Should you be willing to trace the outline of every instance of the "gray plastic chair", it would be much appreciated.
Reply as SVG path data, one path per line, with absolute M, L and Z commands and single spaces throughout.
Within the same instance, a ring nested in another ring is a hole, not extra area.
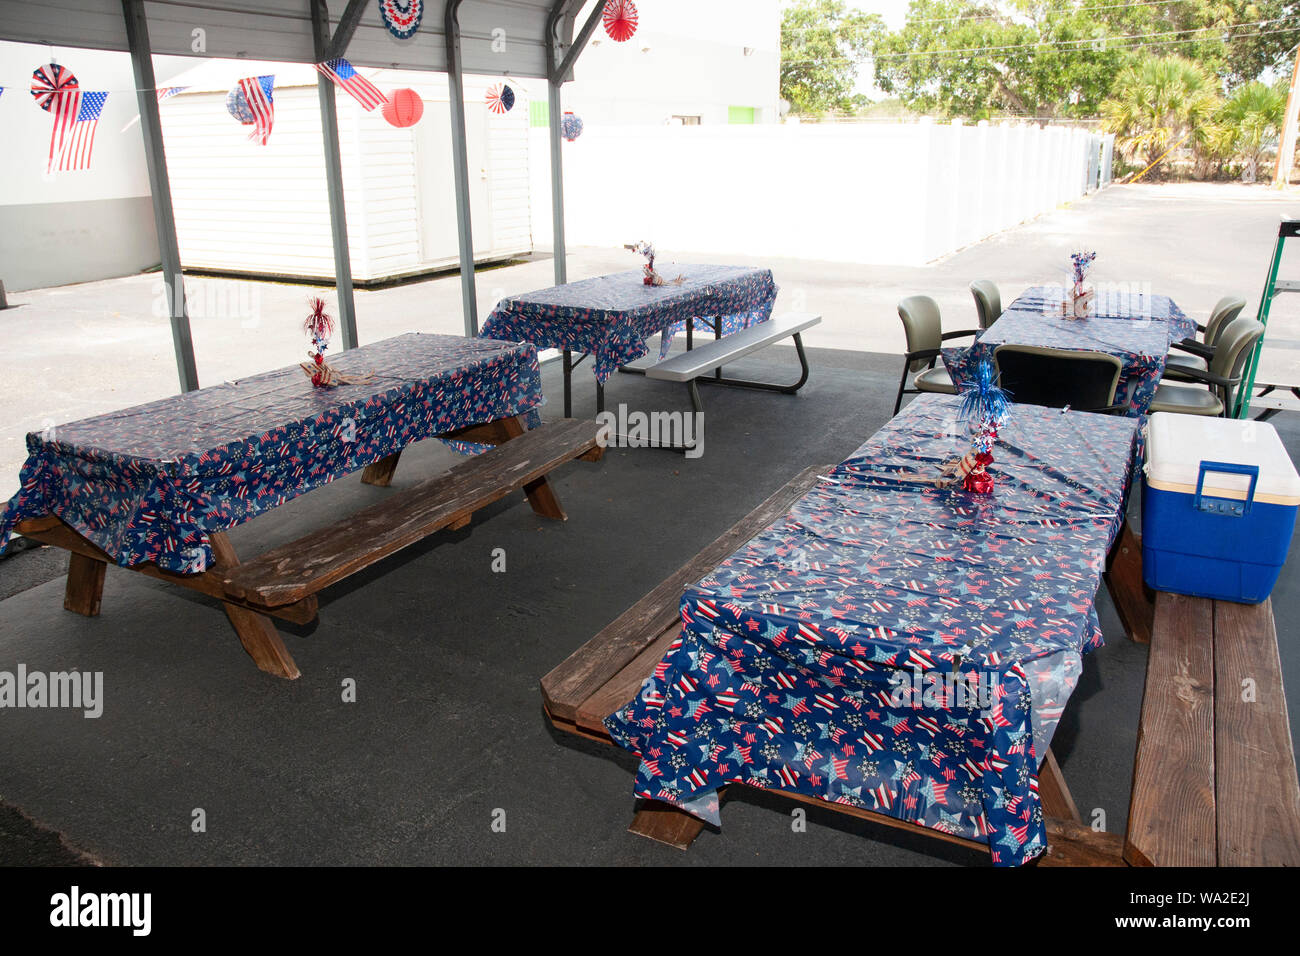
M 903 324 L 907 343 L 904 364 L 893 414 L 898 414 L 904 394 L 918 394 L 924 392 L 947 394 L 956 394 L 956 388 L 943 365 L 936 366 L 944 341 L 965 336 L 974 336 L 979 331 L 974 329 L 943 333 L 939 308 L 931 296 L 915 295 L 901 300 L 898 305 L 898 312 Z M 912 383 L 913 388 L 906 388 L 909 372 L 917 373 Z
M 1002 310 L 999 290 L 995 283 L 990 280 L 979 279 L 972 282 L 969 287 L 975 301 L 980 329 L 987 329 L 1002 315 Z
M 1246 304 L 1245 297 L 1230 295 L 1222 298 L 1216 303 L 1205 325 L 1197 325 L 1197 329 L 1202 333 L 1202 342 L 1197 342 L 1193 337 L 1172 345 L 1176 349 L 1180 349 L 1183 354 L 1171 353 L 1167 359 L 1164 377 L 1174 381 L 1189 382 L 1196 381 L 1185 374 L 1189 369 L 1195 371 L 1208 371 L 1208 361 L 1213 355 L 1220 337 L 1229 324 L 1236 319 Z
M 1203 383 L 1207 388 L 1188 387 L 1169 384 L 1159 384 L 1149 408 L 1150 412 L 1168 412 L 1212 416 L 1225 415 L 1232 407 L 1235 394 L 1241 382 L 1245 364 L 1252 350 L 1264 334 L 1264 325 L 1248 317 L 1239 317 L 1230 322 L 1221 332 L 1207 371 L 1186 370 L 1185 374 L 1194 382 Z

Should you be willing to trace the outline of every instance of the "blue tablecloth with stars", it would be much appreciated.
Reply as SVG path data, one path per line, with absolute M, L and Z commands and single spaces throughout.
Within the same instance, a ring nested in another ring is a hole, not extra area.
M 212 562 L 208 533 L 236 526 L 299 495 L 359 469 L 422 439 L 519 414 L 534 425 L 541 400 L 540 371 L 534 346 L 457 336 L 409 333 L 332 356 L 329 364 L 358 383 L 316 389 L 297 365 L 27 435 L 28 457 L 22 469 L 20 490 L 0 513 L 0 546 L 7 542 L 17 521 L 55 514 L 124 567 L 149 562 L 176 573 L 200 572 Z
M 1018 865 L 1037 856 L 1047 845 L 1036 772 L 1080 671 L 1082 655 L 1102 643 L 1093 602 L 1109 548 L 1122 523 L 1138 426 L 1133 419 L 1014 405 L 995 452 L 995 492 L 985 497 L 933 484 L 941 463 L 967 450 L 957 425 L 957 397 L 921 395 L 790 510 L 682 595 L 682 632 L 635 698 L 605 721 L 614 740 L 640 756 L 635 795 L 671 803 L 715 824 L 719 822 L 717 790 L 731 783 L 784 790 L 863 808 L 988 845 L 994 865 Z
M 689 264 L 659 268 L 662 275 L 671 281 L 681 275 L 683 282 L 647 287 L 639 270 L 596 277 L 501 300 L 485 323 L 480 334 L 486 337 L 531 343 L 539 347 L 565 349 L 593 356 L 593 373 L 602 384 L 619 368 L 648 354 L 646 339 L 661 334 L 660 358 L 667 356 L 674 334 L 693 322 L 692 329 L 713 332 L 720 323 L 723 336 L 770 319 L 778 290 L 770 270 L 748 267 Z
M 964 348 L 944 348 L 942 357 L 952 379 L 959 383 L 972 380 L 979 361 L 993 362 L 997 346 L 1007 344 L 1101 352 L 1115 356 L 1122 364 L 1116 391 L 1116 403 L 1127 406 L 1126 414 L 1139 418 L 1146 413 L 1161 379 L 1171 344 L 1194 335 L 1195 325 L 1169 297 L 1127 290 L 1098 290 L 1088 318 L 1067 318 L 1061 313 L 1066 291 L 1062 287 L 1040 286 L 1028 289 L 1012 303 L 989 328 L 979 333 L 974 344 Z

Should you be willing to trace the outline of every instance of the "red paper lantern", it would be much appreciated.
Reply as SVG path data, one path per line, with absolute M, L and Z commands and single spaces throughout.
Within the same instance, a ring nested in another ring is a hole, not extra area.
M 419 96 L 413 89 L 403 88 L 392 91 L 389 95 L 387 101 L 382 108 L 382 115 L 388 123 L 395 127 L 401 128 L 413 126 L 421 119 L 424 109 L 423 102 Z

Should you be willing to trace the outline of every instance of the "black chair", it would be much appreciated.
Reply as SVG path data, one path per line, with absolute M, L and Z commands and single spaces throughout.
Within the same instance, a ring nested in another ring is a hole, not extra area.
M 1125 405 L 1114 400 L 1123 363 L 1116 357 L 1107 353 L 1004 344 L 994 350 L 994 361 L 1000 384 L 1009 394 L 1012 402 L 1100 413 L 1119 413 L 1125 411 Z

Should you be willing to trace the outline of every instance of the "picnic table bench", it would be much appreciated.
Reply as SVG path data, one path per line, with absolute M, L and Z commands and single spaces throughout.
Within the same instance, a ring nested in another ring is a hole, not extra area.
M 541 682 L 544 711 L 555 728 L 591 740 L 614 745 L 603 720 L 636 695 L 681 631 L 680 602 L 681 592 L 783 514 L 832 470 L 830 464 L 806 468 L 545 676 Z M 1048 850 L 1040 864 L 1050 866 L 1121 866 L 1122 837 L 1095 831 L 1083 824 L 1055 757 L 1049 750 L 1039 769 L 1039 793 L 1047 816 Z M 685 851 L 707 824 L 702 820 L 661 801 L 643 801 L 628 831 Z M 797 803 L 812 805 L 854 818 L 914 832 L 986 853 L 984 844 L 843 803 L 830 803 L 787 790 L 768 791 Z
M 1162 593 L 1156 599 L 1123 859 L 1136 866 L 1300 866 L 1300 792 L 1282 679 L 1275 624 L 1270 601 L 1254 606 Z
M 90 617 L 99 613 L 108 563 L 207 594 L 220 601 L 246 651 L 261 670 L 291 680 L 301 674 L 270 619 L 306 624 L 316 619 L 319 591 L 440 530 L 463 528 L 477 511 L 521 489 L 536 514 L 563 521 L 565 514 L 547 476 L 558 466 L 574 459 L 598 460 L 603 452 L 597 423 L 568 419 L 539 425 L 540 373 L 533 346 L 460 337 L 412 333 L 353 349 L 333 363 L 354 380 L 332 389 L 315 389 L 295 366 L 28 435 L 29 455 L 19 493 L 0 514 L 0 543 L 12 532 L 71 551 L 64 607 Z M 432 437 L 487 449 L 341 520 L 245 562 L 238 557 L 226 530 L 319 486 L 360 470 L 363 483 L 390 486 L 404 447 Z

